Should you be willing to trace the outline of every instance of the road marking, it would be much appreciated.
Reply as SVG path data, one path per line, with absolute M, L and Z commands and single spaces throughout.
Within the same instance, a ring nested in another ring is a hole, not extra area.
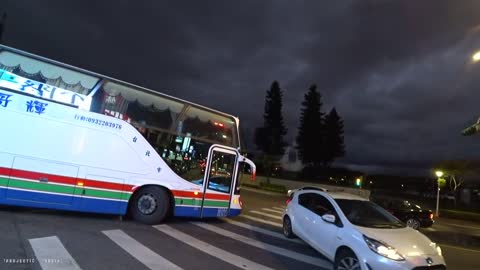
M 131 255 L 150 269 L 154 270 L 159 269 L 157 270 L 163 269 L 178 270 L 183 269 L 164 258 L 145 246 L 140 243 L 131 237 L 127 234 L 120 230 L 109 230 L 101 232 L 103 233 L 119 246 Z
M 437 231 L 437 229 L 430 227 L 426 228 L 425 229 L 425 230 L 432 231 Z
M 255 217 L 248 215 L 242 215 L 239 217 L 241 217 L 258 222 L 266 224 L 277 227 L 281 228 L 283 227 L 282 224 L 275 222 L 268 221 L 260 218 Z
M 254 269 L 269 270 L 273 270 L 273 269 L 249 260 L 216 247 L 184 233 L 171 227 L 167 225 L 155 225 L 153 227 L 163 233 L 168 235 L 173 238 L 210 255 L 218 259 L 222 260 L 239 268 L 246 269 Z
M 40 265 L 43 270 L 81 270 L 81 269 L 73 258 L 65 248 L 59 239 L 55 235 L 50 237 L 45 237 L 41 238 L 29 239 L 30 244 Z
M 234 239 L 243 243 L 249 245 L 277 254 L 299 261 L 310 264 L 327 268 L 331 268 L 331 264 L 326 260 L 317 258 L 292 251 L 275 246 L 247 237 L 228 231 L 216 226 L 200 222 L 190 222 L 193 224 L 202 228 L 221 235 L 227 237 Z
M 273 237 L 287 241 L 288 241 L 300 244 L 304 244 L 306 243 L 298 239 L 292 239 L 286 238 L 283 234 L 276 232 L 271 231 L 266 229 L 251 225 L 246 223 L 240 222 L 234 220 L 223 218 L 222 221 L 232 224 L 236 226 L 251 230 L 257 232 Z
M 463 225 L 452 223 L 440 222 L 441 225 L 448 226 L 452 226 L 464 228 L 471 229 L 480 230 L 480 227 L 473 226 Z
M 280 216 L 274 215 L 258 211 L 254 210 L 252 210 L 248 212 L 260 215 L 271 218 L 280 220 L 284 219 Z
M 275 213 L 282 214 L 283 214 L 283 211 L 279 210 L 266 208 L 262 208 L 262 210 Z
M 480 250 L 471 249 L 465 248 L 454 246 L 443 244 L 438 244 L 442 247 L 441 248 L 447 247 L 445 248 L 450 248 L 455 249 L 467 251 L 471 252 L 480 253 Z
M 281 208 L 283 207 L 272 207 L 272 209 L 281 210 L 282 212 L 285 208 L 286 207 Z

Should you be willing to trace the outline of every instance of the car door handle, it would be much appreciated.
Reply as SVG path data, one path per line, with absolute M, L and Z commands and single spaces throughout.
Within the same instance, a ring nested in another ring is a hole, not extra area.
M 43 177 L 38 180 L 43 183 L 48 183 L 48 178 L 44 177 Z

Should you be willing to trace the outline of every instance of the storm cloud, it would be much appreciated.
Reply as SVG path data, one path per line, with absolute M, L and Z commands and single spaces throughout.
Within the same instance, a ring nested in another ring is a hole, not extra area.
M 177 1 L 173 2 L 117 0 L 91 1 L 33 1 L 3 0 L 0 10 L 8 13 L 4 44 L 130 82 L 240 116 L 247 148 L 253 149 L 252 136 L 254 128 L 262 123 L 264 96 L 272 81 L 278 80 L 284 91 L 284 117 L 289 128 L 288 141 L 293 142 L 296 135 L 301 101 L 310 84 L 316 83 L 323 96 L 324 111 L 328 112 L 334 105 L 344 119 L 347 154 L 339 163 L 355 168 L 373 171 L 426 172 L 434 162 L 444 159 L 477 158 L 480 152 L 480 137 L 461 137 L 460 131 L 480 116 L 479 68 L 469 61 L 471 53 L 480 47 L 479 17 L 480 1 L 391 1 L 387 0 L 351 1 Z

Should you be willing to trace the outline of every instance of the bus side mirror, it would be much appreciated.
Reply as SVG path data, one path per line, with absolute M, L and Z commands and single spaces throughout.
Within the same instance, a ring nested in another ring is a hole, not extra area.
M 252 181 L 255 181 L 256 177 L 256 165 L 251 160 L 247 158 L 242 156 L 240 160 L 240 162 L 242 162 L 246 163 L 250 166 L 252 175 Z

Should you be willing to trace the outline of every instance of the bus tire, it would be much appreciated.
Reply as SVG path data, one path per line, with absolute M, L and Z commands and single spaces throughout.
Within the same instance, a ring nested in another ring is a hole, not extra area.
M 148 186 L 143 188 L 142 188 L 133 194 L 131 203 L 130 204 L 129 211 L 133 219 L 142 223 L 149 225 L 158 224 L 164 221 L 168 213 L 171 206 L 170 196 L 166 190 L 162 188 L 155 186 Z

